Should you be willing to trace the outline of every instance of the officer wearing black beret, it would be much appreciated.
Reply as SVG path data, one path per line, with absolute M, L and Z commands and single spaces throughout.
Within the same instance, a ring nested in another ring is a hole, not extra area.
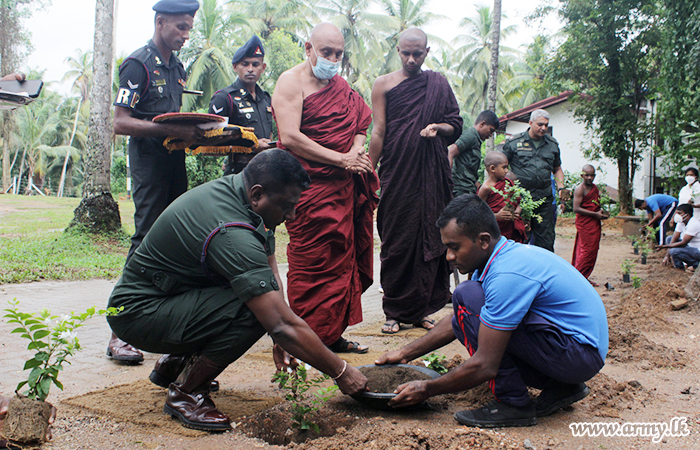
M 263 45 L 258 36 L 254 35 L 248 42 L 236 51 L 232 59 L 233 68 L 238 76 L 237 82 L 215 93 L 210 102 L 209 113 L 229 117 L 229 123 L 253 128 L 259 141 L 258 148 L 254 151 L 261 151 L 267 149 L 272 138 L 272 119 L 271 96 L 260 88 L 257 83 L 266 68 Z M 225 170 L 225 174 L 240 173 L 255 154 L 235 153 L 229 157 Z
M 181 151 L 169 153 L 162 144 L 166 136 L 175 136 L 190 142 L 204 135 L 202 130 L 192 125 L 175 125 L 151 122 L 153 118 L 160 114 L 180 111 L 183 91 L 185 87 L 186 73 L 182 64 L 173 52 L 180 50 L 189 37 L 195 14 L 199 7 L 198 0 L 160 0 L 153 8 L 155 15 L 155 29 L 153 37 L 145 46 L 135 51 L 124 61 L 119 70 L 119 88 L 115 102 L 114 129 L 116 134 L 129 135 L 129 162 L 133 186 L 132 193 L 135 206 L 135 233 L 131 240 L 132 244 L 127 257 L 128 261 L 156 219 L 167 206 L 187 189 L 187 177 L 185 167 L 185 154 Z M 113 335 L 108 346 L 107 355 L 116 360 L 134 362 L 143 361 L 142 353 Z

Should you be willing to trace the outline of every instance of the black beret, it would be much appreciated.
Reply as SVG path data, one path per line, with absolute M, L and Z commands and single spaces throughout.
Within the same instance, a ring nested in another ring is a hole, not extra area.
M 245 58 L 250 57 L 264 57 L 264 50 L 262 42 L 256 34 L 248 40 L 249 41 L 236 51 L 232 59 L 232 64 L 236 64 Z
M 160 0 L 153 6 L 153 10 L 158 13 L 171 14 L 188 14 L 194 17 L 196 12 L 200 6 L 198 0 Z

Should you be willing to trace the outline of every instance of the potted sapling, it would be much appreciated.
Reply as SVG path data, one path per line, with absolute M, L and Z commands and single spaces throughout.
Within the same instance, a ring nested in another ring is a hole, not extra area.
M 64 385 L 58 379 L 64 364 L 70 364 L 68 358 L 74 355 L 81 347 L 76 331 L 88 319 L 96 315 L 113 315 L 118 313 L 116 307 L 98 311 L 93 306 L 84 313 L 72 313 L 59 316 L 52 315 L 49 310 L 43 309 L 38 313 L 24 313 L 19 310 L 19 302 L 15 299 L 7 302 L 12 306 L 5 310 L 4 317 L 8 323 L 17 325 L 10 333 L 17 334 L 29 341 L 27 349 L 34 352 L 34 356 L 26 361 L 23 370 L 31 370 L 26 379 L 17 385 L 15 396 L 11 399 L 2 432 L 6 439 L 22 444 L 42 444 L 46 439 L 52 407 L 46 400 L 49 394 L 50 387 L 54 385 L 62 390 Z M 20 393 L 21 388 L 28 389 Z
M 626 283 L 630 283 L 631 282 L 630 275 L 633 265 L 631 261 L 632 260 L 626 259 L 624 260 L 623 260 L 621 265 L 622 273 L 622 281 Z

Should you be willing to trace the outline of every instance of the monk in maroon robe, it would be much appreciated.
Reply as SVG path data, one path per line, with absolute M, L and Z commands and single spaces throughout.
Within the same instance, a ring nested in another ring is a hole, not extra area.
M 497 220 L 501 235 L 516 242 L 523 243 L 527 242 L 527 237 L 525 224 L 521 218 L 518 216 L 511 220 Z M 486 201 L 488 205 L 495 214 L 502 210 L 506 206 L 506 202 L 503 196 L 493 191 L 490 191 Z M 495 183 L 494 188 L 504 193 L 505 185 L 514 185 L 510 179 L 505 178 Z M 516 212 L 514 207 L 512 212 Z
M 290 239 L 288 247 L 288 299 L 292 310 L 306 321 L 323 342 L 335 352 L 366 352 L 368 347 L 343 339 L 342 334 L 346 328 L 362 321 L 361 294 L 373 283 L 373 213 L 377 203 L 378 179 L 364 150 L 367 129 L 371 121 L 371 111 L 359 94 L 352 90 L 346 81 L 339 76 L 316 71 L 320 58 L 342 60 L 343 41 L 340 32 L 331 24 L 322 24 L 315 28 L 310 41 L 306 43 L 309 60 L 285 72 L 279 79 L 272 102 L 280 139 L 278 146 L 289 150 L 302 164 L 311 179 L 311 187 L 302 193 L 296 212 L 296 219 L 286 224 Z
M 595 178 L 595 169 L 590 165 L 585 165 L 582 170 L 583 183 L 576 187 L 574 192 L 573 207 L 576 216 L 575 223 L 577 232 L 573 251 L 572 264 L 582 275 L 588 279 L 594 268 L 597 257 L 602 231 L 601 219 L 607 218 L 607 214 L 601 211 L 599 190 L 593 182 Z M 598 285 L 591 281 L 594 286 Z
M 429 50 L 425 34 L 418 29 L 409 29 L 402 33 L 397 50 L 402 61 L 402 69 L 378 78 L 373 88 L 374 125 L 370 145 L 370 157 L 375 165 L 381 160 L 379 170 L 381 197 L 378 209 L 377 225 L 381 242 L 381 284 L 384 292 L 383 303 L 386 320 L 381 332 L 389 334 L 399 331 L 401 322 L 429 329 L 433 327 L 434 321 L 428 316 L 443 307 L 450 299 L 449 284 L 450 267 L 445 258 L 446 247 L 442 244 L 440 234 L 435 222 L 452 197 L 451 173 L 446 148 L 460 136 L 463 123 L 455 97 L 446 79 L 439 73 L 421 70 L 421 66 Z

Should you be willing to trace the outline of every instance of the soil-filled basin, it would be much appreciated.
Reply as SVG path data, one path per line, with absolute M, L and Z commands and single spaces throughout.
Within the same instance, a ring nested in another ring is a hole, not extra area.
M 400 385 L 412 381 L 433 379 L 438 378 L 440 374 L 430 369 L 418 366 L 403 364 L 397 364 L 393 365 L 368 365 L 357 367 L 367 377 L 369 391 L 353 397 L 357 401 L 370 408 L 382 410 L 403 410 L 411 408 L 405 408 L 397 409 L 388 405 L 389 400 L 395 397 L 394 390 Z M 418 408 L 423 405 L 417 405 Z

